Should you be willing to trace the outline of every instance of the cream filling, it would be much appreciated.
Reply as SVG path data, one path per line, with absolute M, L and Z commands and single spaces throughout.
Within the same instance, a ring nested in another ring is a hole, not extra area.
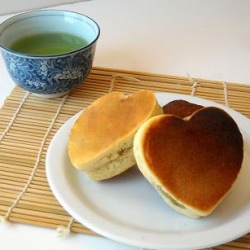
M 155 186 L 157 190 L 161 195 L 166 202 L 178 211 L 181 212 L 186 215 L 190 217 L 198 219 L 198 218 L 202 218 L 203 216 L 198 215 L 192 211 L 187 207 L 186 207 L 182 204 L 177 201 L 170 195 L 165 191 L 164 191 L 160 185 L 155 185 Z
M 181 208 L 182 209 L 188 209 L 183 205 L 181 204 L 171 197 L 168 193 L 163 190 L 161 186 L 157 185 L 156 188 L 157 188 L 157 192 L 158 190 L 163 197 L 164 195 L 164 198 L 168 199 L 173 205 Z
M 136 163 L 133 153 L 133 148 L 131 144 L 129 147 L 122 147 L 117 150 L 116 153 L 111 153 L 104 157 L 106 158 L 95 163 L 96 167 L 91 169 L 88 173 L 88 174 L 92 179 L 97 180 L 101 180 L 110 178 L 115 176 L 125 171 Z

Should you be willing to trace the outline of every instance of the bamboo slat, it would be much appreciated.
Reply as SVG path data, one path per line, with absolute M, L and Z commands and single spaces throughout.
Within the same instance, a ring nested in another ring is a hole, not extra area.
M 93 68 L 86 82 L 62 98 L 48 99 L 41 99 L 19 88 L 15 87 L 0 110 L 0 216 L 5 216 L 12 222 L 36 225 L 41 227 L 56 228 L 60 226 L 68 226 L 72 217 L 64 210 L 54 197 L 48 185 L 45 172 L 45 161 L 47 149 L 52 138 L 66 120 L 87 106 L 97 98 L 108 92 L 113 84 L 113 90 L 129 93 L 143 89 L 147 89 L 157 92 L 163 92 L 189 94 L 193 93 L 197 96 L 221 103 L 228 102 L 229 106 L 244 115 L 250 118 L 250 86 L 233 83 L 228 83 L 203 79 L 193 79 L 189 76 L 183 77 L 111 69 Z M 231 242 L 212 248 L 218 250 L 250 250 L 250 234 L 247 235 Z M 97 235 L 76 221 L 72 221 L 71 232 Z

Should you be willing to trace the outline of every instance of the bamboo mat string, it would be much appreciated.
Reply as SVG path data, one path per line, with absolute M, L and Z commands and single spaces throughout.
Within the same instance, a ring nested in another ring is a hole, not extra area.
M 69 95 L 65 95 L 62 99 L 52 120 L 50 124 L 41 143 L 35 163 L 31 173 L 24 187 L 15 200 L 9 208 L 7 212 L 4 217 L 0 219 L 3 221 L 9 220 L 8 219 L 11 214 L 11 213 L 26 192 L 32 181 L 35 175 L 38 168 L 39 164 L 46 141 L 55 122 L 68 96 Z M 28 94 L 24 95 L 27 96 L 27 95 Z M 24 103 L 24 102 L 25 101 L 21 102 Z
M 202 84 L 198 81 L 197 81 L 194 79 L 188 74 L 187 75 L 189 81 L 192 85 L 191 92 L 191 96 L 195 96 L 196 92 L 196 89 Z
M 6 224 L 7 223 L 7 219 L 3 216 L 0 216 L 0 224 Z
M 225 104 L 225 105 L 229 107 L 228 94 L 227 82 L 223 81 L 224 94 Z
M 74 220 L 74 219 L 75 218 L 71 217 L 69 222 L 67 226 L 66 227 L 64 226 L 58 226 L 57 229 L 57 236 L 63 238 L 67 236 L 71 233 L 71 228 L 73 224 Z
M 201 84 L 200 82 L 195 80 L 188 74 L 188 79 L 189 81 L 192 85 L 191 96 L 194 96 L 198 87 L 202 85 Z M 223 81 L 222 83 L 223 85 L 224 95 L 224 99 L 225 105 L 229 107 L 228 95 L 228 91 L 227 82 Z
M 129 76 L 124 74 L 115 74 L 113 75 L 112 75 L 110 83 L 110 88 L 108 92 L 112 92 L 114 90 L 115 84 L 116 79 L 119 78 L 119 77 L 129 81 L 141 82 L 140 80 L 134 77 Z
M 12 117 L 10 121 L 6 127 L 4 131 L 1 135 L 0 138 L 0 142 L 2 141 L 12 126 L 15 121 L 17 116 L 19 113 L 25 102 L 29 96 L 30 93 L 27 91 L 23 97 L 20 103 Z M 0 216 L 0 223 L 3 224 L 7 223 L 7 219 L 6 216 Z
M 22 107 L 29 96 L 30 93 L 27 91 L 23 97 L 23 98 L 20 103 L 12 117 L 9 123 L 2 134 L 1 133 L 0 139 L 0 143 L 2 140 L 8 132 L 11 127 L 15 121 L 16 118 Z

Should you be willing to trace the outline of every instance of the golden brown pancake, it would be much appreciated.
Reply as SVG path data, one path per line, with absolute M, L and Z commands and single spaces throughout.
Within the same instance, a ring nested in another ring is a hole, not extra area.
M 155 115 L 162 113 L 162 109 L 159 105 L 154 95 L 151 91 L 139 91 L 131 95 L 125 95 L 120 92 L 113 92 L 105 95 L 98 99 L 85 109 L 75 123 L 71 131 L 68 144 L 68 151 L 71 162 L 77 168 L 86 171 L 92 179 L 98 180 L 110 178 L 124 171 L 135 164 L 135 161 L 132 148 L 134 135 L 143 122 Z
M 163 112 L 166 114 L 170 114 L 178 116 L 182 118 L 189 116 L 196 111 L 204 107 L 202 106 L 197 104 L 191 103 L 187 101 L 181 99 L 179 100 L 174 100 L 170 102 L 163 106 Z
M 187 120 L 171 115 L 161 115 L 150 119 L 139 129 L 135 137 L 134 146 L 134 151 L 138 166 L 142 173 L 159 192 L 167 203 L 184 214 L 191 217 L 197 217 L 206 216 L 212 212 L 228 192 L 235 181 L 241 168 L 243 157 L 243 139 L 238 127 L 234 120 L 224 111 L 218 108 L 212 107 L 206 107 L 198 110 Z

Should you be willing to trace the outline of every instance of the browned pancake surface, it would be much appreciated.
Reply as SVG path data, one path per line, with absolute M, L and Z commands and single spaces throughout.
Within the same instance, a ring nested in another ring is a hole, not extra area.
M 197 104 L 191 103 L 187 101 L 183 100 L 179 99 L 181 100 L 175 100 L 170 102 L 163 106 L 163 112 L 166 114 L 172 114 L 182 118 L 189 116 L 196 111 L 204 107 L 202 106 Z
M 235 180 L 240 170 L 243 157 L 243 142 L 241 134 L 234 120 L 225 112 L 216 108 L 211 107 L 201 109 L 193 114 L 189 121 L 185 121 L 175 116 L 166 115 L 161 117 L 151 126 L 146 135 L 144 141 L 145 156 L 150 168 L 164 186 L 174 195 L 176 199 L 201 210 L 206 211 L 212 208 L 227 192 Z

